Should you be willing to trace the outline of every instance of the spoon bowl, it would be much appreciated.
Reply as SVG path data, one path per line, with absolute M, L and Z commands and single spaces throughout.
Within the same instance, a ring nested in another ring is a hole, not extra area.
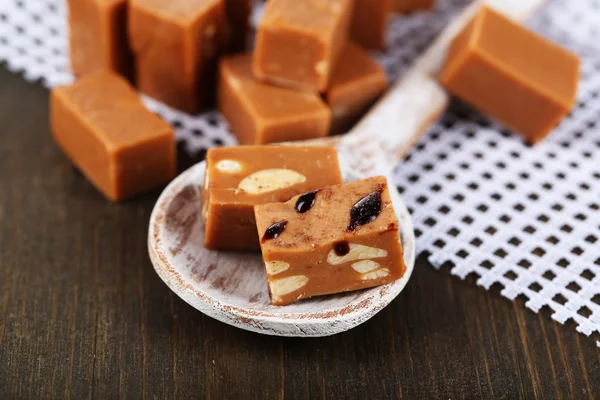
M 201 189 L 205 172 L 205 163 L 201 162 L 185 171 L 166 188 L 158 200 L 151 216 L 148 242 L 150 257 L 156 271 L 163 281 L 179 296 L 196 309 L 218 320 L 240 328 L 269 335 L 290 336 L 326 336 L 347 330 L 369 319 L 396 297 L 406 285 L 414 267 L 415 255 L 414 235 L 410 216 L 395 187 L 391 184 L 390 191 L 400 228 L 406 271 L 402 278 L 394 283 L 365 290 L 312 298 L 282 307 L 271 305 L 268 293 L 263 261 L 259 252 L 229 252 L 208 250 L 203 247 L 204 235 L 201 217 Z M 345 180 L 349 181 L 357 178 L 354 171 L 347 167 L 349 159 L 338 150 Z M 371 175 L 379 175 L 378 171 L 372 171 Z

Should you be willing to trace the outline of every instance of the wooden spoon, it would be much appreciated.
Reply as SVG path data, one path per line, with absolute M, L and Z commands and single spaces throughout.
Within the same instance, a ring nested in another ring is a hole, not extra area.
M 401 79 L 356 127 L 346 135 L 309 141 L 301 144 L 332 145 L 337 147 L 345 182 L 384 174 L 390 183 L 390 190 L 399 225 L 407 270 L 401 279 L 391 284 L 366 290 L 309 299 L 280 308 L 270 304 L 262 259 L 258 252 L 221 252 L 208 250 L 203 247 L 204 234 L 201 218 L 201 188 L 205 171 L 205 162 L 200 163 L 184 172 L 171 183 L 160 196 L 151 215 L 148 240 L 150 258 L 158 275 L 179 296 L 193 307 L 218 320 L 240 328 L 265 334 L 285 336 L 326 336 L 350 329 L 369 319 L 394 299 L 406 285 L 414 268 L 415 256 L 415 241 L 411 218 L 391 178 L 391 168 L 401 160 L 423 131 L 445 111 L 449 97 L 437 82 L 435 76 L 442 66 L 449 43 L 475 13 L 481 2 L 477 1 L 461 12 L 417 61 L 409 73 Z M 544 0 L 489 0 L 489 2 L 514 19 L 522 20 L 530 15 Z

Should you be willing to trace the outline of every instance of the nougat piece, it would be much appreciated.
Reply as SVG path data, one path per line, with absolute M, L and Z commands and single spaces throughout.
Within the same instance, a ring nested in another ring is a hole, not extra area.
M 393 0 L 355 0 L 354 11 L 351 26 L 351 31 L 350 38 L 362 47 L 369 50 L 381 50 L 385 48 L 387 43 L 387 31 L 389 18 L 392 12 Z
M 353 0 L 312 0 L 308 1 L 288 0 L 269 0 L 266 5 L 263 16 L 258 28 L 254 58 L 253 71 L 257 78 L 270 83 L 310 92 L 317 92 L 325 90 L 331 78 L 332 72 L 347 41 L 352 14 Z
M 365 113 L 386 90 L 388 86 L 387 78 L 383 69 L 365 50 L 350 41 L 346 46 L 334 73 L 331 84 L 324 94 L 324 98 L 332 111 L 332 134 L 339 134 L 347 132 Z
M 267 276 L 268 285 L 272 303 L 276 305 L 283 305 L 314 296 L 344 292 L 390 283 L 402 276 L 406 269 L 404 263 L 398 223 L 393 207 L 385 177 L 380 176 L 346 184 L 328 187 L 297 196 L 285 203 L 272 203 L 255 206 L 255 214 Z
M 176 152 L 174 132 L 170 126 L 143 106 L 136 91 L 121 77 L 113 73 L 97 72 L 85 76 L 72 85 L 53 89 L 51 93 L 50 108 L 50 124 L 53 135 L 58 145 L 90 182 L 108 198 L 114 201 L 121 200 L 168 183 L 176 174 Z
M 543 139 L 571 109 L 575 103 L 579 77 L 580 61 L 575 54 L 551 42 L 513 21 L 489 7 L 482 5 L 477 14 L 455 39 L 452 44 L 440 78 L 441 83 L 449 92 L 520 133 L 531 143 L 535 143 Z
M 228 121 L 232 131 L 237 137 L 240 144 L 263 144 L 277 142 L 310 139 L 326 136 L 330 128 L 331 120 L 331 112 L 318 94 L 300 92 L 266 84 L 257 80 L 252 73 L 252 56 L 248 54 L 225 57 L 221 59 L 219 69 L 218 108 Z
M 308 146 L 236 146 L 210 149 L 207 153 L 205 178 L 202 196 L 202 212 L 205 229 L 205 247 L 212 249 L 241 250 L 255 250 L 260 249 L 253 207 L 258 204 L 288 200 L 298 194 L 326 186 L 342 183 L 342 178 L 336 149 L 332 147 Z
M 70 49 L 71 65 L 74 73 L 77 77 L 92 72 L 101 71 L 115 72 L 130 78 L 132 71 L 132 59 L 127 39 L 127 0 L 68 0 L 70 37 Z
M 250 20 L 255 0 L 225 0 L 225 5 L 229 34 L 229 46 L 228 51 L 233 52 L 244 52 L 247 46 L 250 30 Z
M 214 98 L 217 56 L 227 49 L 227 30 L 224 0 L 130 0 L 129 31 L 130 42 L 135 56 L 135 64 L 137 83 L 140 91 L 172 107 L 188 113 L 197 113 L 214 103 Z
M 419 10 L 423 10 L 432 9 L 437 1 L 435 0 L 393 0 L 393 11 L 402 14 L 407 14 Z

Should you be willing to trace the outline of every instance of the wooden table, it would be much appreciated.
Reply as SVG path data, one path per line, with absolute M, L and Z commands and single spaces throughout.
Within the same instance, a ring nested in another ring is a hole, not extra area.
M 593 340 L 576 333 L 574 323 L 563 326 L 551 320 L 549 309 L 538 315 L 525 308 L 523 298 L 510 302 L 499 295 L 499 288 L 490 292 L 476 286 L 474 278 L 463 281 L 450 275 L 449 270 L 435 271 L 422 256 L 405 291 L 388 307 L 359 328 L 332 337 L 309 339 L 268 337 L 236 329 L 206 317 L 175 296 L 155 274 L 146 251 L 146 231 L 150 213 L 158 191 L 121 204 L 110 204 L 74 169 L 52 141 L 48 126 L 48 91 L 0 68 L 0 398 L 156 398 L 270 399 L 275 398 L 362 398 L 554 398 L 559 394 L 567 398 L 592 398 L 600 396 L 600 352 Z

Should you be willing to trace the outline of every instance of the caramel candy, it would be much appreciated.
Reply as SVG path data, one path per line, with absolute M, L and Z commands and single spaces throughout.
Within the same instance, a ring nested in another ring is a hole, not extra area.
M 245 250 L 260 249 L 253 209 L 255 205 L 271 202 L 286 201 L 295 195 L 329 185 L 340 184 L 342 180 L 336 150 L 332 147 L 292 146 L 241 146 L 211 149 L 207 153 L 205 178 L 202 197 L 202 213 L 205 226 L 205 247 L 213 249 Z
M 258 232 L 261 238 L 261 247 L 266 269 L 268 285 L 272 303 L 276 305 L 285 305 L 303 298 L 367 288 L 392 282 L 404 274 L 405 268 L 397 221 L 385 177 L 377 177 L 341 185 L 329 187 L 295 197 L 285 203 L 273 203 L 256 206 L 255 211 Z
M 129 77 L 132 71 L 132 60 L 127 41 L 126 25 L 127 11 L 127 0 L 69 0 L 70 52 L 72 68 L 76 76 L 98 71 L 106 71 L 119 73 L 125 76 Z
M 579 78 L 579 60 L 576 55 L 548 41 L 488 7 L 484 6 L 453 42 L 440 78 L 441 83 L 453 94 L 522 134 L 532 143 L 536 143 L 545 137 L 570 110 L 576 101 L 577 86 Z
M 355 0 L 353 17 L 351 27 L 351 39 L 364 48 L 369 50 L 373 49 L 380 50 L 386 47 L 388 19 L 392 11 L 392 0 Z
M 234 52 L 243 52 L 246 48 L 250 31 L 250 19 L 253 6 L 255 2 L 254 0 L 225 0 L 225 6 L 229 31 L 229 51 Z
M 196 113 L 210 105 L 214 92 L 217 56 L 227 48 L 227 30 L 223 0 L 131 0 L 129 32 L 131 45 L 136 57 L 136 72 L 138 88 L 144 93 L 168 105 L 188 113 Z
M 394 11 L 398 13 L 405 14 L 413 12 L 419 10 L 429 9 L 433 8 L 434 4 L 435 4 L 436 0 L 394 0 L 393 7 Z
M 388 87 L 387 78 L 383 69 L 367 52 L 349 41 L 343 52 L 340 61 L 335 70 L 332 81 L 324 96 L 332 111 L 332 134 L 346 133 L 358 121 Z
M 219 69 L 218 108 L 228 121 L 232 130 L 241 144 L 260 144 L 316 138 L 326 136 L 330 128 L 331 120 L 331 112 L 318 95 L 269 85 L 256 80 L 252 73 L 252 56 L 248 54 L 225 57 L 221 59 Z
M 165 184 L 174 177 L 176 170 L 175 138 L 172 128 L 153 113 L 145 109 L 134 90 L 124 79 L 112 73 L 96 72 L 85 76 L 71 86 L 52 89 L 50 107 L 50 123 L 53 135 L 57 143 L 72 161 L 93 184 L 110 200 L 117 201 Z
M 254 73 L 259 79 L 275 84 L 306 91 L 316 92 L 325 90 L 330 82 L 331 74 L 347 40 L 352 13 L 353 0 L 313 0 L 309 1 L 287 0 L 268 0 L 262 20 L 258 28 L 253 67 Z

